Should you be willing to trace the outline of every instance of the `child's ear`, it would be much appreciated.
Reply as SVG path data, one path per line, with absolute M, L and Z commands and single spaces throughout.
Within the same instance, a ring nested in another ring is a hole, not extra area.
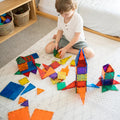
M 76 11 L 74 10 L 76 9 L 72 8 L 73 11 Z

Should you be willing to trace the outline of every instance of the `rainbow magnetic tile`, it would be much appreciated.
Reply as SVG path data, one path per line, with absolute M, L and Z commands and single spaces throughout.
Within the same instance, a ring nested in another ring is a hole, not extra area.
M 31 54 L 34 59 L 40 58 L 39 57 L 37 53 L 32 53 L 34 54 Z
M 58 79 L 66 79 L 66 72 L 58 72 Z
M 45 110 L 35 109 L 31 117 L 31 120 L 52 120 L 52 119 L 54 112 L 49 111 Z
M 107 64 L 103 66 L 104 71 L 106 72 L 109 65 L 110 64 Z
M 35 88 L 37 88 L 32 84 L 30 83 L 24 90 L 21 94 L 22 95 L 30 91 Z
M 70 66 L 75 66 L 75 60 L 72 60 L 70 64 Z
M 21 85 L 13 82 L 10 82 L 0 93 L 0 95 L 9 99 L 14 100 L 15 100 L 20 93 L 21 93 L 24 88 L 25 87 Z
M 77 74 L 86 74 L 87 72 L 87 67 L 77 67 Z
M 57 77 L 56 79 L 52 80 L 54 79 L 51 79 L 52 84 L 54 85 L 61 82 L 61 79 L 60 81 Z
M 87 81 L 77 81 L 76 83 L 77 87 L 86 87 L 87 83 Z
M 117 87 L 114 85 L 105 85 L 107 86 L 102 86 L 102 92 L 105 92 L 109 90 L 118 91 Z
M 53 79 L 56 79 L 58 75 L 57 73 L 54 73 L 49 76 L 49 77 Z
M 21 71 L 22 74 L 28 72 L 32 71 L 37 69 L 37 68 L 33 63 L 32 61 L 26 63 L 28 64 L 28 69 L 27 69 L 23 71 Z
M 115 72 L 108 72 L 110 73 L 105 73 L 105 78 L 103 79 L 114 79 L 114 76 Z
M 61 65 L 56 61 L 55 61 L 51 64 L 49 65 L 54 69 L 55 69 Z
M 8 120 L 30 120 L 30 116 L 28 107 L 26 107 L 13 111 L 9 112 L 8 115 Z
M 102 85 L 112 85 L 113 83 L 113 79 L 103 79 L 101 78 Z
M 25 77 L 23 78 L 18 81 L 21 85 L 25 85 L 25 84 L 29 83 L 29 80 Z
M 17 64 L 21 64 L 27 62 L 21 57 L 19 57 L 16 59 L 17 63 Z
M 26 61 L 25 63 L 18 64 L 19 71 L 24 71 L 28 69 L 28 65 Z
M 57 89 L 60 90 L 61 90 L 66 87 L 66 83 L 64 82 L 59 82 L 61 83 L 57 83 Z
M 85 60 L 82 60 L 78 61 L 77 67 L 87 67 L 87 64 Z
M 29 106 L 28 100 L 24 101 L 22 104 L 21 102 L 21 106 L 26 106 L 24 107 Z
M 77 81 L 87 81 L 87 74 L 77 74 Z
M 64 65 L 71 57 L 70 55 L 69 57 L 67 57 L 63 59 L 60 60 L 60 64 Z
M 58 52 L 58 50 L 54 49 L 53 52 L 54 56 L 56 57 L 56 56 Z

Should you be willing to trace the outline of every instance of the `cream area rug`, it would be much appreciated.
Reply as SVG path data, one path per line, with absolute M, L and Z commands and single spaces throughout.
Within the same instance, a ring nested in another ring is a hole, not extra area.
M 59 91 L 57 90 L 57 86 L 52 84 L 49 77 L 43 80 L 41 80 L 38 71 L 37 74 L 34 74 L 30 73 L 28 80 L 38 88 L 44 89 L 45 91 L 39 95 L 36 95 L 36 89 L 34 89 L 27 93 L 21 96 L 29 100 L 29 108 L 30 116 L 31 116 L 35 108 L 46 110 L 54 112 L 54 114 L 52 118 L 52 120 L 108 120 L 120 120 L 120 85 L 116 85 L 116 86 L 119 90 L 119 91 L 109 91 L 102 93 L 101 90 L 101 86 L 99 89 L 93 88 L 87 88 L 84 105 L 83 105 L 79 95 L 75 93 L 75 88 L 63 91 Z M 120 42 L 114 41 L 85 31 L 85 35 L 87 40 L 90 47 L 92 47 L 95 52 L 95 57 L 89 60 L 87 60 L 88 64 L 88 81 L 95 84 L 98 82 L 98 79 L 101 75 L 102 70 L 102 66 L 106 64 L 110 64 L 113 68 L 115 71 L 115 80 L 119 81 L 120 83 L 120 78 L 116 76 L 120 73 Z M 19 56 L 26 56 L 33 53 L 38 53 L 39 57 L 39 58 L 35 60 L 36 62 L 41 64 L 43 63 L 48 65 L 52 63 L 52 60 L 58 60 L 60 59 L 54 57 L 53 54 L 46 54 L 44 49 L 47 43 L 51 41 L 52 40 L 52 36 L 57 32 L 57 29 L 55 29 L 41 39 L 39 41 L 24 52 L 19 55 L 14 59 L 7 64 L 2 68 L 0 70 L 0 91 L 11 81 L 16 83 L 20 83 L 17 81 L 25 77 L 22 75 L 14 75 L 14 73 L 18 70 L 16 62 L 16 58 Z M 13 101 L 4 97 L 0 96 L 0 120 L 7 120 L 8 118 L 8 112 L 16 110 L 23 107 L 18 104 L 19 96 Z M 64 82 L 68 84 L 75 80 L 75 68 L 69 66 L 70 71 Z M 73 55 L 72 56 L 65 65 L 61 65 L 60 67 L 55 70 L 57 72 L 69 65 L 72 59 L 73 59 L 77 56 Z M 71 55 L 71 54 L 66 53 L 65 57 L 67 57 Z M 42 64 L 40 67 L 42 68 Z

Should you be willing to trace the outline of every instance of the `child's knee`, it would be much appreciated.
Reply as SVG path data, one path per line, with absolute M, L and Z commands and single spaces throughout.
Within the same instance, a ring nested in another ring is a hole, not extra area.
M 84 47 L 84 52 L 87 59 L 92 58 L 95 56 L 95 53 L 91 48 L 87 47 L 85 49 Z
M 53 42 L 51 42 L 47 44 L 45 48 L 45 51 L 47 54 L 52 53 L 55 47 L 55 46 Z
M 48 54 L 49 53 L 48 44 L 45 48 L 45 52 Z

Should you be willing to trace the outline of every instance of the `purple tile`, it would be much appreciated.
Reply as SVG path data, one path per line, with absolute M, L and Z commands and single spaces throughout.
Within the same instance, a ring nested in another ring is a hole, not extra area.
M 21 104 L 21 106 L 29 106 L 28 101 L 27 99 L 26 101 Z
M 109 65 L 110 64 L 107 64 L 103 66 L 104 71 L 106 72 Z
M 77 74 L 86 74 L 87 72 L 87 67 L 77 67 Z
M 104 86 L 107 85 L 112 85 L 113 83 L 113 79 L 104 79 L 101 77 L 102 86 L 103 84 Z
M 37 73 L 37 69 L 33 70 L 31 72 L 35 74 Z
M 58 74 L 57 73 L 53 73 L 53 74 L 49 76 L 49 77 L 53 79 L 53 80 L 57 78 Z

